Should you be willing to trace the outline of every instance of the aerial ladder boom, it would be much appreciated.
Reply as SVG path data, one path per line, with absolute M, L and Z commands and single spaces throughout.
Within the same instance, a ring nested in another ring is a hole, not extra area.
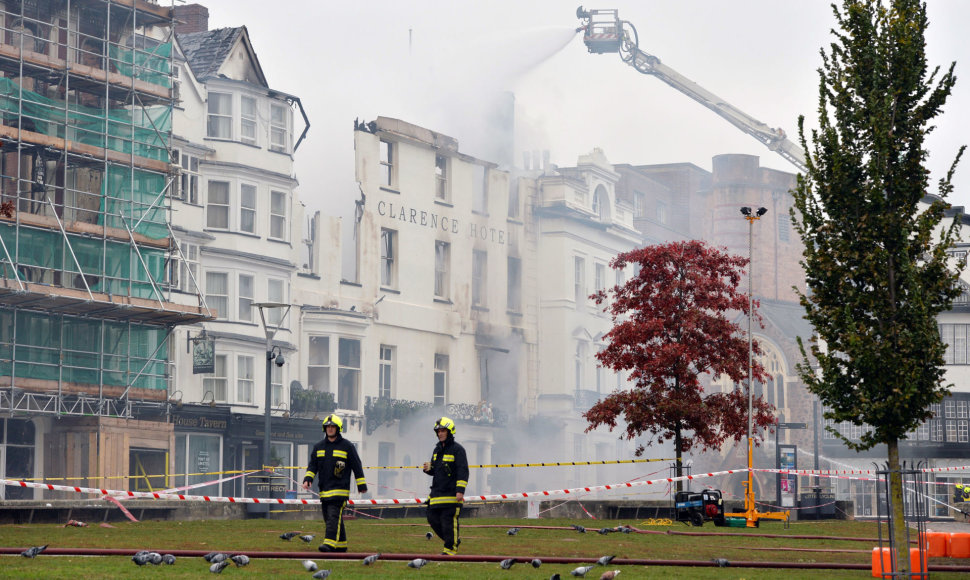
M 659 58 L 639 49 L 637 31 L 631 22 L 620 20 L 616 9 L 605 9 L 585 10 L 580 6 L 575 14 L 583 21 L 584 42 L 590 53 L 618 53 L 622 60 L 641 73 L 654 76 L 711 110 L 742 131 L 750 135 L 797 167 L 803 173 L 807 172 L 804 149 L 787 138 L 785 131 L 779 128 L 773 128 L 754 118 L 662 63 Z

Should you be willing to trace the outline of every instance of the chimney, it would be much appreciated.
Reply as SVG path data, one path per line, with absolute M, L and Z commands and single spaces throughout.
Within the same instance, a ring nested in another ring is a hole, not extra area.
M 208 21 L 209 13 L 207 8 L 200 4 L 190 4 L 186 5 L 176 5 L 174 9 L 176 22 L 175 31 L 178 34 L 184 34 L 208 31 Z

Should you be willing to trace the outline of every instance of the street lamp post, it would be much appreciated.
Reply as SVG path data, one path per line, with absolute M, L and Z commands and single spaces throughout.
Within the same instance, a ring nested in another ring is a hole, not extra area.
M 264 433 L 262 449 L 262 464 L 264 468 L 269 464 L 271 439 L 272 381 L 272 365 L 274 361 L 279 366 L 284 365 L 284 358 L 278 347 L 273 347 L 272 340 L 289 311 L 291 305 L 283 303 L 266 302 L 262 303 L 253 303 L 259 312 L 266 339 L 265 397 L 264 402 Z M 283 309 L 276 324 L 272 325 L 267 322 L 267 313 L 275 309 Z
M 740 211 L 749 224 L 748 248 L 749 252 L 748 283 L 748 372 L 747 382 L 748 396 L 748 430 L 747 434 L 748 452 L 748 470 L 745 497 L 745 511 L 749 526 L 753 526 L 753 522 L 757 522 L 757 514 L 753 486 L 753 349 L 753 337 L 752 333 L 753 311 L 753 224 L 761 218 L 768 210 L 761 206 L 753 214 L 750 207 L 742 207 Z

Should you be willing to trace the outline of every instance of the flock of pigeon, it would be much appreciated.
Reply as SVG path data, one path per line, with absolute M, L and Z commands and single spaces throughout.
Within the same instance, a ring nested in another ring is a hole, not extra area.
M 241 567 L 250 564 L 250 558 L 243 554 L 228 554 L 220 552 L 211 552 L 202 557 L 210 564 L 209 571 L 213 573 L 220 573 L 231 564 Z M 134 554 L 131 559 L 138 566 L 167 564 L 174 565 L 177 558 L 173 555 L 143 550 Z M 585 578 L 588 573 L 598 566 L 607 566 L 616 556 L 612 555 L 599 558 L 595 564 L 577 567 L 570 572 L 572 576 Z M 305 560 L 301 563 L 306 571 L 313 572 L 312 579 L 325 579 L 331 574 L 331 570 L 320 569 L 317 563 L 311 560 Z M 279 537 L 288 542 L 296 537 L 308 544 L 314 539 L 314 535 L 291 531 L 282 533 Z M 628 533 L 634 530 L 628 526 L 622 525 L 614 528 L 602 528 L 596 531 L 602 535 L 615 532 Z M 34 558 L 45 550 L 47 545 L 30 547 L 20 554 L 25 557 Z M 430 561 L 422 558 L 415 558 L 406 565 L 411 568 L 420 569 Z M 620 574 L 621 570 L 609 570 L 600 575 L 600 580 L 611 580 Z M 501 568 L 507 570 L 519 561 L 515 558 L 506 558 L 499 563 Z M 381 553 L 366 556 L 362 561 L 363 565 L 370 565 L 379 560 Z M 533 568 L 539 568 L 543 563 L 538 557 L 528 561 Z M 507 535 L 516 536 L 521 528 L 514 527 L 507 530 Z M 571 527 L 580 533 L 586 533 L 586 527 L 575 524 Z M 550 580 L 560 580 L 560 573 L 551 575 Z M 730 565 L 724 560 L 715 562 L 720 566 Z M 432 538 L 430 532 L 426 536 Z

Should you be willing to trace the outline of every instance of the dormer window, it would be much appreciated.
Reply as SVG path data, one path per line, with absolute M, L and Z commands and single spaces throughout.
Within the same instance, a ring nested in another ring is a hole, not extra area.
M 606 188 L 602 185 L 598 185 L 594 192 L 592 202 L 592 211 L 599 221 L 604 222 L 611 221 L 609 199 Z
M 232 95 L 228 93 L 214 93 L 210 92 L 208 96 L 207 113 L 207 136 L 212 138 L 223 139 L 232 139 L 232 125 L 233 121 L 232 102 Z
M 270 150 L 284 153 L 289 152 L 290 147 L 289 143 L 290 127 L 290 109 L 284 105 L 275 103 L 270 106 L 271 111 L 270 120 Z

